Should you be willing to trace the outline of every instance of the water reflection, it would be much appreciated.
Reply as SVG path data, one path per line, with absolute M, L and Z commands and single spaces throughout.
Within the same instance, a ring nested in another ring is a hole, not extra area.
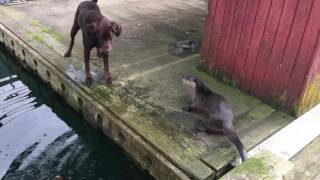
M 75 112 L 69 107 L 54 93 L 36 78 L 28 74 L 13 62 L 12 56 L 5 52 L 0 52 L 0 179 L 51 179 L 57 175 L 61 175 L 66 179 L 148 179 L 152 177 L 137 169 L 124 155 L 120 148 L 115 145 L 101 134 L 87 125 L 79 114 Z

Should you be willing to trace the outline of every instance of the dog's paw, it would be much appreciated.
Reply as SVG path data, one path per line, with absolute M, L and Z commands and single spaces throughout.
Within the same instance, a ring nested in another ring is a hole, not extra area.
M 66 52 L 64 55 L 64 57 L 71 57 L 71 53 L 70 52 Z
M 85 81 L 86 84 L 91 85 L 93 82 L 93 78 L 91 77 L 87 77 Z
M 106 80 L 106 83 L 107 85 L 112 84 L 113 80 L 112 81 L 112 77 L 108 77 Z

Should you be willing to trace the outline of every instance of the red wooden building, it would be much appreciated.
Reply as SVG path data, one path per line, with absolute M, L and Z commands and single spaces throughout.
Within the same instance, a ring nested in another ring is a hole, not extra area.
M 201 63 L 207 66 L 210 71 L 223 76 L 223 78 L 233 82 L 236 86 L 265 101 L 281 107 L 288 111 L 300 114 L 320 102 L 320 40 L 319 36 L 320 32 L 320 0 L 209 0 L 208 11 L 208 15 L 205 23 L 203 40 L 201 52 Z

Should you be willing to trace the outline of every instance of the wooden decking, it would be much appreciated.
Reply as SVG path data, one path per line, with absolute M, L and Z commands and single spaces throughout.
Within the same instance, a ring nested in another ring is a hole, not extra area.
M 290 160 L 292 162 L 296 165 L 295 166 L 291 173 L 288 175 L 287 179 L 302 180 L 300 179 L 307 180 L 312 180 L 310 179 L 316 180 L 320 179 L 320 153 L 319 155 L 320 149 L 320 137 L 318 137 L 311 143 L 307 146 Z

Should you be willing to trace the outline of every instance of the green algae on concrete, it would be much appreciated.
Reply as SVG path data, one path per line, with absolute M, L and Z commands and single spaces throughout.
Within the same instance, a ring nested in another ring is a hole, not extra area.
M 48 27 L 45 27 L 39 23 L 39 21 L 29 18 L 23 17 L 30 23 L 31 27 L 26 31 L 30 34 L 30 38 L 35 40 L 47 46 L 51 49 L 53 48 L 53 40 L 58 42 L 62 41 L 62 37 L 50 31 Z
M 49 29 L 46 27 L 42 28 L 41 27 L 41 32 L 48 33 L 49 33 Z
M 225 180 L 231 180 L 244 179 L 265 180 L 278 180 L 283 179 L 283 178 L 287 173 L 291 171 L 294 166 L 292 163 L 266 150 L 262 149 L 262 150 L 252 157 L 248 159 L 244 162 L 226 174 L 220 179 Z
M 45 44 L 45 40 L 43 36 L 40 35 L 30 31 L 31 37 L 37 41 L 43 44 Z
M 28 19 L 28 22 L 33 26 L 38 26 L 39 25 L 39 21 L 32 19 Z
M 27 32 L 29 33 L 30 37 L 28 38 L 36 41 L 44 45 L 45 45 L 51 49 L 53 48 L 53 46 L 47 43 L 46 39 L 47 38 L 42 35 L 42 34 L 34 32 L 30 30 L 27 30 Z
M 263 161 L 265 161 L 261 158 L 257 158 L 253 157 L 254 158 L 250 158 L 239 166 L 238 168 L 235 168 L 234 173 L 239 174 L 243 173 L 247 171 L 248 172 L 256 179 L 256 178 L 267 179 L 267 178 L 269 175 L 268 169 L 264 166 L 266 166 Z

